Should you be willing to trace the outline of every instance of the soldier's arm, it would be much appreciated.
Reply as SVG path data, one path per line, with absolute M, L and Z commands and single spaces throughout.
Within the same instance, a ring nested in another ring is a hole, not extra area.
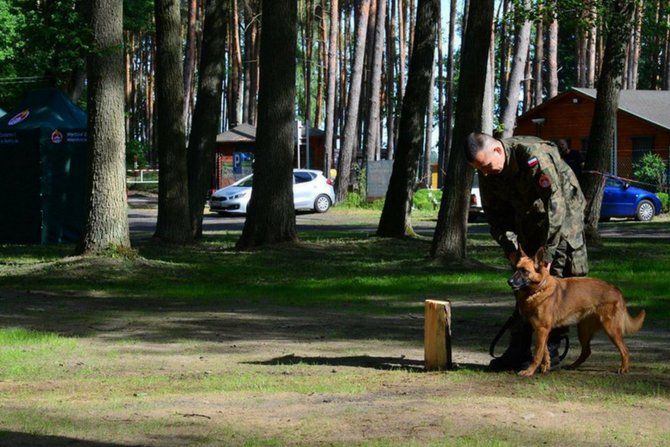
M 548 221 L 547 226 L 545 261 L 550 262 L 552 261 L 561 238 L 561 229 L 566 216 L 566 201 L 562 194 L 561 183 L 558 172 L 551 157 L 547 155 L 539 153 L 529 159 L 529 167 L 531 170 L 535 188 L 544 205 Z M 537 163 L 534 163 L 533 158 L 537 159 Z

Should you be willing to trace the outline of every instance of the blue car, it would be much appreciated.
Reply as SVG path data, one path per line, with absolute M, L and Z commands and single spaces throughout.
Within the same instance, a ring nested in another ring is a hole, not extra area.
M 640 188 L 634 187 L 622 179 L 610 177 L 606 178 L 600 217 L 604 221 L 612 217 L 633 217 L 637 220 L 642 221 L 651 221 L 653 217 L 661 212 L 661 203 L 656 194 Z

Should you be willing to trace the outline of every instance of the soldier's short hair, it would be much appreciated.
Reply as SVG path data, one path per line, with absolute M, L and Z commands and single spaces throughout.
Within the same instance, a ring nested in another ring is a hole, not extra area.
M 464 150 L 467 162 L 473 162 L 477 154 L 481 151 L 494 145 L 498 141 L 490 135 L 483 133 L 475 132 L 471 132 L 466 138 L 464 144 Z

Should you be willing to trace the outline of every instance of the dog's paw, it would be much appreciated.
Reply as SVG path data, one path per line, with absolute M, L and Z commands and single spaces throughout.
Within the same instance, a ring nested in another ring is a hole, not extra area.
M 623 368 L 619 368 L 617 372 L 619 373 L 617 374 L 625 374 L 629 372 L 629 367 L 621 367 Z
M 519 371 L 518 374 L 519 376 L 526 377 L 531 377 L 535 372 L 535 368 L 534 368 L 531 367 L 524 370 Z

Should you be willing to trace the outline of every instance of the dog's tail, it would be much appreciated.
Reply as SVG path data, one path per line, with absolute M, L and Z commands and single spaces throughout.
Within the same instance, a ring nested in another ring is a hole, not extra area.
M 646 314 L 642 309 L 636 317 L 631 317 L 627 310 L 624 315 L 623 330 L 625 335 L 632 335 L 637 333 L 641 328 L 643 324 Z

